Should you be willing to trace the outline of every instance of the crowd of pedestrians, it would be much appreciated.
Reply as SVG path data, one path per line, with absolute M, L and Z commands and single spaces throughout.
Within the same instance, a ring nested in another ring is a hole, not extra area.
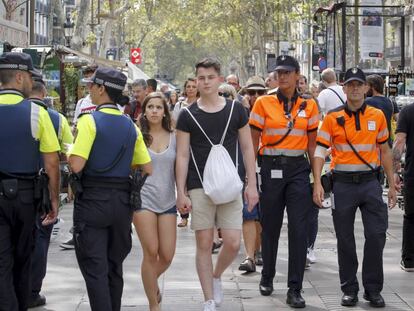
M 46 89 L 41 74 L 34 69 L 30 56 L 23 53 L 4 53 L 0 59 L 0 310 L 14 311 L 44 305 L 47 299 L 40 292 L 46 272 L 47 254 L 51 231 L 58 215 L 59 162 L 68 162 L 71 173 L 71 190 L 74 196 L 73 238 L 62 244 L 62 248 L 73 248 L 86 285 L 91 310 L 120 310 L 123 287 L 123 263 L 131 250 L 131 222 L 135 228 L 143 250 L 141 276 L 150 311 L 161 311 L 162 294 L 157 280 L 171 265 L 176 250 L 177 214 L 181 217 L 177 227 L 187 227 L 190 218 L 196 244 L 195 265 L 204 297 L 203 310 L 211 311 L 225 303 L 221 276 L 237 256 L 243 237 L 245 257 L 238 269 L 250 274 L 263 265 L 258 291 L 265 296 L 272 295 L 280 233 L 286 208 L 289 242 L 286 303 L 293 308 L 306 308 L 302 287 L 305 269 L 317 260 L 314 250 L 317 235 L 319 208 L 331 207 L 337 240 L 339 281 L 343 295 L 339 302 L 344 306 L 356 306 L 360 284 L 357 278 L 358 261 L 354 235 L 355 212 L 360 209 L 364 226 L 365 240 L 362 270 L 363 297 L 374 307 L 383 307 L 383 254 L 388 223 L 388 209 L 395 207 L 397 190 L 404 189 L 405 208 L 401 268 L 406 271 L 414 271 L 414 214 L 412 189 L 414 176 L 413 156 L 414 112 L 411 105 L 401 111 L 383 94 L 384 82 L 379 75 L 366 76 L 362 70 L 353 67 L 346 71 L 343 85 L 338 84 L 335 71 L 329 68 L 321 72 L 321 81 L 308 82 L 295 58 L 287 55 L 278 56 L 274 70 L 265 78 L 253 75 L 242 88 L 236 75 L 223 76 L 220 63 L 210 57 L 195 64 L 195 75 L 185 81 L 182 95 L 162 86 L 157 92 L 157 80 L 135 80 L 128 90 L 126 75 L 117 70 L 91 65 L 82 71 L 88 94 L 77 102 L 72 132 L 64 116 L 45 104 Z M 388 202 L 383 201 L 384 174 L 387 180 Z M 404 174 L 401 177 L 401 159 L 405 153 Z M 221 248 L 214 265 L 211 254 Z M 393 124 L 399 117 L 394 136 Z

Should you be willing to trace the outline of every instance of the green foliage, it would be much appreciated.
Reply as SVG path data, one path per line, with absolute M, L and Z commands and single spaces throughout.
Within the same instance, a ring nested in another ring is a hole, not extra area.
M 72 104 L 75 102 L 76 98 L 77 89 L 80 76 L 79 70 L 69 63 L 65 65 L 63 76 L 64 86 L 65 86 L 66 102 L 65 104 Z
M 253 47 L 259 48 L 261 54 L 266 54 L 265 43 L 273 41 L 288 41 L 301 40 L 304 44 L 309 38 L 294 39 L 293 32 L 301 25 L 311 25 L 313 13 L 319 6 L 325 5 L 328 1 L 324 0 L 213 0 L 130 0 L 131 8 L 118 18 L 117 22 L 125 25 L 123 42 L 127 42 L 129 47 L 141 47 L 143 54 L 143 69 L 151 75 L 160 74 L 165 74 L 180 84 L 189 76 L 193 74 L 193 64 L 200 58 L 206 56 L 214 56 L 226 64 L 237 62 L 246 79 L 247 72 L 243 72 L 246 58 L 251 57 Z M 106 7 L 108 1 L 104 1 Z

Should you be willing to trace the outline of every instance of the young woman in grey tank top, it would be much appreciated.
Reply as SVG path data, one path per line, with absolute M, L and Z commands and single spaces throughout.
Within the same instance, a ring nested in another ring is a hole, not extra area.
M 142 207 L 134 213 L 133 222 L 143 249 L 143 260 L 141 266 L 141 274 L 144 287 L 148 299 L 150 311 L 160 311 L 159 304 L 162 298 L 158 284 L 158 277 L 167 270 L 174 256 L 176 244 L 176 220 L 175 169 L 176 148 L 175 135 L 172 129 L 171 118 L 166 99 L 161 92 L 155 92 L 148 95 L 143 103 L 142 112 L 139 120 L 139 124 L 153 163 L 153 174 L 149 176 L 141 190 Z

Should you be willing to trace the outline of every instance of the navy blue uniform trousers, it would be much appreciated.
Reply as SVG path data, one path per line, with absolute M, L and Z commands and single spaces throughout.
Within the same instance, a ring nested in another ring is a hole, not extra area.
M 0 311 L 26 311 L 28 306 L 28 301 L 30 289 L 31 256 L 33 247 L 35 219 L 36 210 L 34 202 L 34 196 L 33 189 L 19 190 L 16 198 L 12 199 L 7 199 L 0 188 Z
M 74 207 L 74 227 L 75 249 L 79 266 L 85 280 L 92 311 L 119 311 L 121 307 L 121 300 L 123 289 L 123 270 L 122 265 L 124 260 L 130 252 L 132 244 L 131 232 L 132 210 L 129 200 L 130 196 L 128 191 L 106 188 L 85 188 L 80 197 L 76 197 Z
M 41 290 L 44 277 L 45 277 L 47 268 L 47 259 L 50 240 L 54 224 L 43 226 L 41 222 L 42 222 L 40 215 L 37 215 L 36 221 L 35 238 L 34 248 L 32 257 L 31 270 L 31 300 L 34 300 L 39 294 Z
M 263 259 L 262 280 L 266 283 L 272 282 L 276 272 L 276 262 L 280 232 L 283 221 L 285 206 L 287 211 L 288 223 L 289 261 L 288 276 L 288 287 L 292 289 L 301 289 L 303 280 L 306 259 L 308 239 L 308 217 L 312 204 L 311 190 L 309 177 L 310 171 L 310 167 L 308 162 L 303 156 L 291 158 L 278 156 L 276 157 L 263 157 L 260 174 L 262 180 L 260 200 L 260 220 L 262 227 L 262 253 Z M 273 178 L 272 177 L 272 169 L 275 177 L 280 177 L 275 170 L 282 170 L 283 178 Z
M 382 198 L 383 189 L 377 179 L 358 183 L 334 182 L 333 189 L 335 206 L 332 210 L 333 219 L 337 240 L 339 271 L 341 288 L 344 293 L 355 293 L 359 291 L 359 286 L 357 278 L 358 262 L 354 232 L 355 215 L 358 208 L 360 209 L 364 230 L 365 239 L 362 272 L 362 279 L 365 290 L 372 293 L 378 293 L 382 291 L 383 285 L 383 251 L 385 244 L 386 236 L 386 232 L 388 225 L 388 212 L 387 207 Z

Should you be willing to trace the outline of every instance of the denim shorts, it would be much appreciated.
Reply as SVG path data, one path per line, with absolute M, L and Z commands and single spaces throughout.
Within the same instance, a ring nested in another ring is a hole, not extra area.
M 154 213 L 158 215 L 166 215 L 175 214 L 175 215 L 177 214 L 177 210 L 176 206 L 173 206 L 173 207 L 163 212 L 155 212 L 151 210 L 143 208 L 136 210 L 134 211 L 136 212 L 140 212 L 146 210 Z
M 249 221 L 250 220 L 259 220 L 259 204 L 256 204 L 256 205 L 250 213 L 248 210 L 248 206 L 246 202 L 244 202 L 243 205 L 243 220 Z

